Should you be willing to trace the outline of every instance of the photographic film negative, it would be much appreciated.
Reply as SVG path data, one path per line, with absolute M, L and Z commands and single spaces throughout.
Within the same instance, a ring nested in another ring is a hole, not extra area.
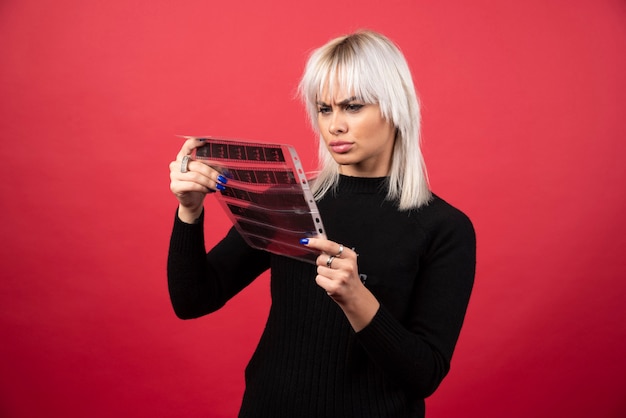
M 239 232 L 249 245 L 256 248 L 314 264 L 319 253 L 299 244 L 300 238 L 311 237 L 326 238 L 324 227 L 307 178 L 295 149 L 291 145 L 208 137 L 199 137 L 185 136 L 184 138 L 204 139 L 205 145 L 196 149 L 194 158 L 214 168 L 229 180 L 225 190 L 215 195 L 220 204 Z

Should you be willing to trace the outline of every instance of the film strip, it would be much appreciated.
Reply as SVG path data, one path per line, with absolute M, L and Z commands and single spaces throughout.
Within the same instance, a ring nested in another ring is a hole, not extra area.
M 291 145 L 266 143 L 210 137 L 197 137 L 185 136 L 184 138 L 204 139 L 206 145 L 196 149 L 194 158 L 216 169 L 229 179 L 226 190 L 216 194 L 217 199 L 243 238 L 253 247 L 314 264 L 319 253 L 299 244 L 300 239 L 306 237 L 317 237 L 326 238 L 324 227 L 306 175 L 296 151 Z

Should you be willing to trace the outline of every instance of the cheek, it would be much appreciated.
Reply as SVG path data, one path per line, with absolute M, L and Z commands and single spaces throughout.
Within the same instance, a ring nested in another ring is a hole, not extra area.
M 376 138 L 377 142 L 386 142 L 390 139 L 393 139 L 395 135 L 395 130 L 390 123 L 383 119 L 373 119 L 370 123 L 361 125 L 364 132 L 368 132 Z
M 325 119 L 318 116 L 317 119 L 317 127 L 320 132 L 320 133 L 324 135 L 327 130 L 327 124 L 325 121 Z
M 320 128 L 320 132 L 319 132 L 322 143 L 328 147 L 328 144 L 332 141 L 333 137 L 332 136 L 328 131 L 328 130 L 321 129 L 321 126 Z
M 332 136 L 329 131 L 328 126 L 328 122 L 323 118 L 319 118 L 318 116 L 317 123 L 317 127 L 321 136 L 326 144 L 331 140 Z

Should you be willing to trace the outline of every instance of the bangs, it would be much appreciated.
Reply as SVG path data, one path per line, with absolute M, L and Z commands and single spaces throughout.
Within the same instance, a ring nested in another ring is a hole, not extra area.
M 350 54 L 337 54 L 325 62 L 320 63 L 320 67 L 314 77 L 313 83 L 311 87 L 317 87 L 310 93 L 314 93 L 313 100 L 325 99 L 329 98 L 332 100 L 337 99 L 342 100 L 348 97 L 354 96 L 358 99 L 368 104 L 379 104 L 381 92 L 375 90 L 375 84 L 371 81 L 376 78 L 371 75 L 372 69 L 362 68 L 365 67 L 361 61 L 357 60 L 354 53 Z M 346 97 L 337 97 L 338 94 L 344 94 Z M 325 92 L 327 97 L 323 97 Z
M 340 38 L 313 52 L 307 64 L 300 86 L 300 93 L 307 106 L 312 126 L 317 130 L 317 101 L 340 101 L 353 96 L 367 104 L 377 104 L 382 116 L 396 126 L 400 126 L 407 120 L 408 110 L 407 94 L 415 94 L 404 90 L 410 80 L 410 73 L 402 56 L 391 42 L 367 32 Z M 337 97 L 340 93 L 346 97 Z
M 318 100 L 337 99 L 342 100 L 347 97 L 337 97 L 336 94 L 344 94 L 348 97 L 354 96 L 365 103 L 378 105 L 384 118 L 393 122 L 392 118 L 389 94 L 394 90 L 387 81 L 381 83 L 381 80 L 388 80 L 392 72 L 386 63 L 390 57 L 380 55 L 381 51 L 362 39 L 355 36 L 339 40 L 328 48 L 318 50 L 312 55 L 300 87 L 308 106 L 316 108 Z M 313 125 L 317 124 L 312 119 Z

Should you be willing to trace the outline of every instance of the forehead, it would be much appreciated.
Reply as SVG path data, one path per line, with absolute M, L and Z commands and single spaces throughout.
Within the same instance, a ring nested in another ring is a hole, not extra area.
M 348 99 L 355 99 L 360 96 L 352 89 L 348 89 L 342 84 L 337 81 L 333 83 L 325 83 L 320 89 L 316 100 L 326 103 L 336 103 L 344 101 Z

